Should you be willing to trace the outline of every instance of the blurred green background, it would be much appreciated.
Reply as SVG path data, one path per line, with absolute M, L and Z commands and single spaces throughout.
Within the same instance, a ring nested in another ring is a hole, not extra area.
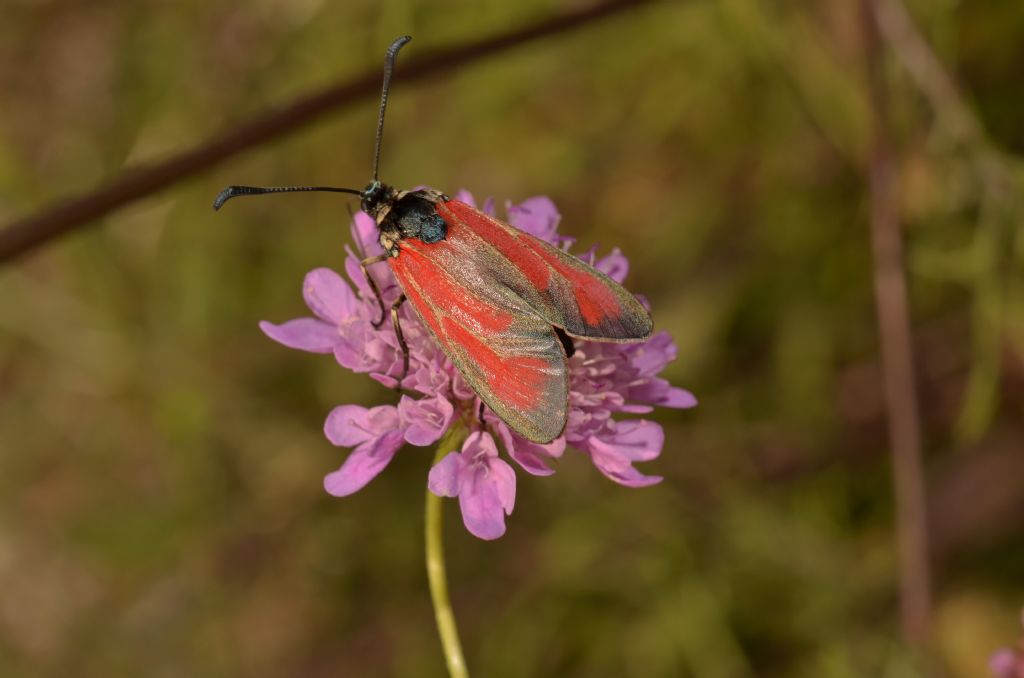
M 696 0 L 647 6 L 393 91 L 381 177 L 401 187 L 421 184 L 514 200 L 547 193 L 563 211 L 563 232 L 631 257 L 630 288 L 652 299 L 656 324 L 673 332 L 681 352 L 665 376 L 699 395 L 699 409 L 656 413 L 668 433 L 663 456 L 643 469 L 667 477 L 658 487 L 635 491 L 610 484 L 579 455 L 567 455 L 551 479 L 520 474 L 517 504 L 504 539 L 485 544 L 464 532 L 454 502 L 445 504 L 450 583 L 470 667 L 480 676 L 856 677 L 920 675 L 899 634 L 893 507 L 872 288 L 865 168 L 871 133 L 860 17 L 851 0 Z M 278 142 L 266 144 L 0 269 L 0 676 L 442 676 L 443 670 L 422 565 L 423 493 L 431 451 L 408 447 L 366 490 L 341 501 L 323 493 L 320 479 L 347 454 L 322 438 L 322 420 L 335 404 L 393 402 L 394 394 L 322 357 L 286 350 L 263 337 L 255 323 L 302 316 L 301 277 L 317 265 L 341 268 L 348 236 L 346 198 L 324 194 L 241 201 L 215 217 L 209 201 L 225 183 L 364 185 L 369 173 L 376 103 L 369 100 Z M 914 0 L 914 22 L 960 87 L 983 133 L 967 137 L 890 52 L 888 69 L 925 434 L 935 582 L 934 647 L 949 676 L 977 678 L 992 650 L 1015 640 L 1024 592 L 1024 239 L 1021 234 L 1024 133 L 1024 3 L 995 0 Z M 124 167 L 157 160 L 307 91 L 377 66 L 391 37 L 414 34 L 403 60 L 581 6 L 575 1 L 155 1 L 6 0 L 0 39 L 0 223 L 118 175 Z M 979 155 L 993 159 L 996 180 L 979 169 Z

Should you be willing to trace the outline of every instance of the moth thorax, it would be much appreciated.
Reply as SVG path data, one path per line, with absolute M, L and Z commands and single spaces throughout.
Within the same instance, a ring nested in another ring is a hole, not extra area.
M 445 239 L 447 232 L 447 225 L 441 215 L 437 213 L 435 201 L 418 193 L 410 193 L 399 200 L 392 210 L 391 217 L 397 226 L 402 238 L 416 238 L 428 244 L 435 243 Z

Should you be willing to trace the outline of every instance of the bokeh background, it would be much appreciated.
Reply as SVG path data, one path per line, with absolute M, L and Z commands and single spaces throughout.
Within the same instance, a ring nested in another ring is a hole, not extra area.
M 644 469 L 667 477 L 659 487 L 635 491 L 610 484 L 579 455 L 568 454 L 551 479 L 519 474 L 519 495 L 506 537 L 486 544 L 463 531 L 454 502 L 446 505 L 450 583 L 470 666 L 481 676 L 761 676 L 830 677 L 922 675 L 900 634 L 894 511 L 872 285 L 867 188 L 871 128 L 861 20 L 854 1 L 696 0 L 649 5 L 394 90 L 383 157 L 383 178 L 399 186 L 425 184 L 507 200 L 549 194 L 563 211 L 563 230 L 588 246 L 621 247 L 634 262 L 628 284 L 652 300 L 656 324 L 673 332 L 681 353 L 665 374 L 700 397 L 699 409 L 655 413 L 668 432 L 663 455 Z M 345 458 L 321 436 L 322 419 L 336 404 L 392 402 L 393 394 L 323 357 L 286 350 L 263 337 L 255 323 L 302 315 L 301 277 L 315 266 L 341 267 L 348 236 L 346 198 L 324 194 L 239 201 L 215 217 L 209 201 L 225 183 L 364 185 L 369 173 L 376 102 L 367 101 L 136 203 L 0 270 L 0 676 L 442 676 L 443 672 L 422 564 L 423 493 L 431 451 L 410 447 L 364 491 L 341 501 L 323 493 L 320 478 Z M 913 0 L 911 17 L 961 94 L 976 129 L 968 132 L 885 43 L 896 169 L 907 239 L 915 355 L 919 367 L 935 585 L 934 652 L 948 676 L 978 678 L 991 651 L 1016 640 L 1024 594 L 1024 239 L 1021 234 L 1024 133 L 1024 4 L 994 0 Z M 0 25 L 0 221 L 9 221 L 172 153 L 304 93 L 377 66 L 392 36 L 415 35 L 403 60 L 583 6 L 554 0 L 435 2 L 5 0 Z

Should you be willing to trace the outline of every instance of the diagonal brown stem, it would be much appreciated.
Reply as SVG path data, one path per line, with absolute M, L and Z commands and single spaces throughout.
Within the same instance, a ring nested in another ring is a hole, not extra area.
M 196 175 L 243 151 L 294 131 L 326 114 L 379 94 L 381 75 L 376 67 L 362 75 L 312 94 L 239 125 L 197 146 L 155 164 L 127 170 L 120 176 L 88 193 L 67 198 L 9 225 L 0 232 L 0 264 L 187 177 Z M 530 41 L 575 29 L 624 10 L 650 3 L 654 0 L 607 0 L 580 10 L 545 19 L 521 28 L 447 49 L 439 50 L 408 62 L 395 74 L 395 80 L 408 82 L 421 80 L 431 75 L 459 68 Z
M 902 234 L 900 226 L 897 189 L 889 127 L 888 95 L 885 81 L 883 51 L 876 19 L 876 0 L 862 0 L 868 86 L 873 118 L 873 136 L 869 170 L 871 238 L 874 262 L 875 297 L 892 460 L 899 548 L 902 625 L 905 638 L 912 645 L 920 647 L 927 642 L 930 620 L 930 570 L 919 408 L 915 384 L 915 372 Z

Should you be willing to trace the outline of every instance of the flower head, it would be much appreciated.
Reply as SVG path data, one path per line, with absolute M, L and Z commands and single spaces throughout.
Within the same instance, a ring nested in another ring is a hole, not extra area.
M 498 538 L 505 532 L 505 516 L 513 512 L 516 474 L 500 453 L 499 448 L 526 473 L 541 476 L 553 474 L 552 464 L 570 447 L 588 455 L 598 470 L 613 481 L 633 488 L 659 483 L 662 477 L 644 474 L 633 464 L 656 459 L 665 441 L 661 426 L 648 420 L 615 416 L 648 414 L 655 407 L 688 408 L 697 404 L 693 395 L 656 376 L 677 354 L 670 335 L 660 331 L 644 342 L 627 344 L 574 340 L 575 353 L 569 360 L 570 378 L 569 415 L 564 435 L 548 444 L 538 444 L 520 436 L 489 411 L 478 419 L 480 400 L 431 337 L 407 303 L 398 312 L 410 360 L 399 403 L 371 408 L 345 404 L 332 410 L 325 424 L 325 436 L 337 446 L 355 448 L 340 468 L 324 477 L 325 490 L 338 497 L 356 492 L 382 471 L 403 445 L 428 446 L 437 442 L 455 422 L 470 429 L 460 451 L 445 456 L 430 472 L 428 486 L 436 495 L 458 497 L 465 525 L 472 534 L 484 539 Z M 358 252 L 348 248 L 345 269 L 352 286 L 331 269 L 319 268 L 306 275 L 302 293 L 313 316 L 275 324 L 263 321 L 259 326 L 270 338 L 291 348 L 333 355 L 339 364 L 394 388 L 403 370 L 403 355 L 390 323 L 374 329 L 380 310 L 376 299 L 358 264 L 362 258 L 381 254 L 374 221 L 361 211 L 353 218 L 352 233 Z M 533 197 L 517 205 L 505 204 L 509 224 L 567 250 L 574 240 L 556 233 L 560 215 L 548 197 Z M 579 256 L 620 283 L 628 273 L 628 260 L 618 249 L 600 258 L 593 249 Z M 368 267 L 388 306 L 401 292 L 388 266 L 381 264 Z M 463 190 L 455 198 L 472 205 L 474 198 Z M 487 200 L 481 209 L 493 216 L 494 202 Z

